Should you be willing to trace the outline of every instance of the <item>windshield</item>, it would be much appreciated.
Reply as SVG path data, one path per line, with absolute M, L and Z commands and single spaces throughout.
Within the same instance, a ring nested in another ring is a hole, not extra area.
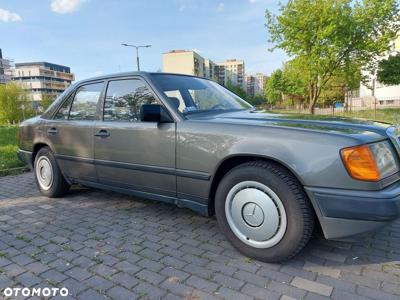
M 217 83 L 210 80 L 194 77 L 178 75 L 157 74 L 153 74 L 154 81 L 158 84 L 174 108 L 175 108 L 185 115 L 196 114 L 204 112 L 219 112 L 249 109 L 253 107 L 242 99 Z

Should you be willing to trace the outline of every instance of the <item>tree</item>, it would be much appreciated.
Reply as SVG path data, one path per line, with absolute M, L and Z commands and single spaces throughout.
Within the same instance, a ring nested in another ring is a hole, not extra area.
M 399 85 L 400 83 L 400 55 L 398 54 L 399 55 L 391 56 L 387 59 L 380 61 L 378 66 L 377 77 L 378 81 L 384 84 L 389 85 Z
M 228 81 L 226 85 L 226 88 L 243 99 L 245 99 L 246 101 L 247 95 L 243 88 L 238 85 L 235 85 Z
M 305 72 L 304 65 L 301 58 L 296 58 L 291 60 L 284 64 L 283 70 L 284 94 L 287 96 L 288 100 L 294 101 L 302 103 L 307 96 L 307 88 L 308 72 Z
M 257 94 L 253 97 L 247 97 L 247 102 L 248 102 L 254 106 L 257 106 L 262 105 L 266 103 L 266 98 L 264 96 Z
M 54 102 L 55 98 L 55 97 L 50 95 L 44 94 L 42 96 L 42 100 L 40 102 L 41 110 L 44 111 Z
M 400 17 L 397 0 L 391 0 L 289 0 L 287 4 L 280 7 L 280 15 L 276 16 L 266 10 L 266 25 L 270 35 L 270 41 L 274 46 L 272 50 L 276 48 L 282 49 L 291 57 L 299 60 L 303 63 L 307 87 L 310 113 L 314 113 L 314 107 L 324 89 L 336 73 L 350 72 L 352 64 L 371 67 L 376 61 L 377 57 L 389 49 L 390 41 L 396 37 L 400 27 Z
M 12 82 L 0 86 L 0 123 L 13 123 L 18 122 L 24 119 L 24 117 L 28 117 L 32 115 L 32 111 L 31 106 L 27 98 L 26 93 L 18 84 Z
M 273 105 L 274 104 L 279 101 L 283 100 L 284 89 L 285 85 L 283 78 L 283 74 L 282 70 L 278 69 L 272 73 L 270 77 L 267 81 L 264 92 L 268 103 Z

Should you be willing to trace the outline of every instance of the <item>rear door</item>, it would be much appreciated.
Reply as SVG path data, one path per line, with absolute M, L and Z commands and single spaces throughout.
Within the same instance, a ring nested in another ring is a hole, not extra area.
M 150 193 L 159 194 L 172 197 L 176 197 L 175 154 L 175 123 L 140 122 L 140 109 L 143 104 L 161 104 L 145 81 L 139 77 L 112 79 L 108 83 L 105 94 L 102 120 L 97 122 L 95 128 L 94 151 L 95 161 L 99 182 L 108 185 Z
M 50 141 L 57 160 L 65 175 L 72 178 L 89 181 L 97 181 L 94 163 L 93 143 L 94 137 L 94 124 L 97 117 L 97 110 L 100 98 L 103 90 L 104 82 L 94 82 L 81 85 L 66 99 L 52 120 L 47 121 L 44 129 L 44 133 Z

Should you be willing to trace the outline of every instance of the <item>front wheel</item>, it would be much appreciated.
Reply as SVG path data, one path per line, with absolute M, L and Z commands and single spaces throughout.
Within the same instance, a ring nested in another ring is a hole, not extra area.
M 51 151 L 48 147 L 42 147 L 38 152 L 35 158 L 34 167 L 35 180 L 40 191 L 44 196 L 51 197 L 53 198 L 62 196 L 69 190 L 70 186 L 66 181 L 59 168 L 53 155 Z
M 285 169 L 276 164 L 259 161 L 247 163 L 237 166 L 225 175 L 218 187 L 215 200 L 215 208 L 217 220 L 221 229 L 233 246 L 246 255 L 267 262 L 275 262 L 289 259 L 298 253 L 305 245 L 311 236 L 314 225 L 314 216 L 312 208 L 300 184 L 294 176 Z

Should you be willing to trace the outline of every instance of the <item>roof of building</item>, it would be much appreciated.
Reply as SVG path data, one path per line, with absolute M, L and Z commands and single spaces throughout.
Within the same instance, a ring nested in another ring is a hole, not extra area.
M 171 50 L 167 52 L 163 53 L 165 54 L 176 53 L 183 53 L 192 52 L 196 52 L 191 50 L 175 49 L 177 50 Z
M 16 68 L 20 67 L 29 66 L 42 66 L 50 69 L 56 71 L 64 72 L 69 73 L 71 72 L 70 67 L 69 67 L 62 65 L 47 62 L 41 61 L 43 62 L 30 62 L 16 63 L 15 66 Z

